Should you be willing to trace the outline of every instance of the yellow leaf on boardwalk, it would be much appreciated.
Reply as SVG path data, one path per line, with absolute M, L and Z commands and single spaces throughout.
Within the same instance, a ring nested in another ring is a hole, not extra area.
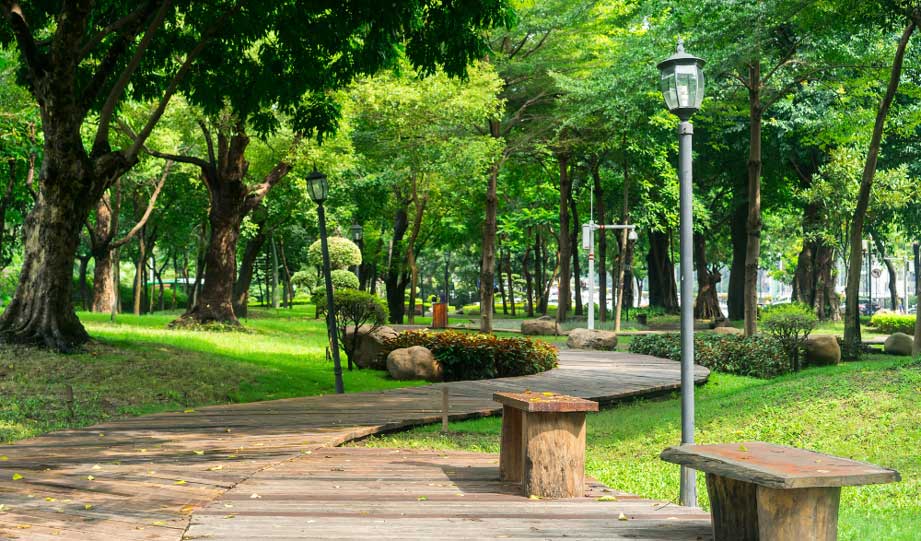
M 95 477 L 92 475 L 88 475 L 86 478 L 86 479 L 91 481 L 95 480 Z
M 193 451 L 195 455 L 200 455 L 198 456 L 204 455 L 204 451 L 202 450 L 197 450 Z
M 84 510 L 90 510 L 94 507 L 93 506 L 92 504 L 86 504 L 82 507 L 84 507 Z
M 17 481 L 23 479 L 23 477 L 22 475 L 18 473 L 14 473 L 12 476 L 12 480 L 15 481 Z
M 618 520 L 621 521 L 627 521 L 628 519 L 628 518 L 625 514 L 621 512 L 618 517 Z
M 177 485 L 184 485 L 188 483 L 184 480 L 178 480 L 174 483 Z
M 4 455 L 0 455 L 0 461 L 5 461 L 9 460 L 8 456 Z

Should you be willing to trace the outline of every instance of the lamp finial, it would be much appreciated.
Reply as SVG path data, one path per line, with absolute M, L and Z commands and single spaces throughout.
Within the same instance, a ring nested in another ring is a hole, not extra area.
M 684 44 L 683 39 L 679 36 L 678 38 L 676 52 L 679 53 L 685 53 Z

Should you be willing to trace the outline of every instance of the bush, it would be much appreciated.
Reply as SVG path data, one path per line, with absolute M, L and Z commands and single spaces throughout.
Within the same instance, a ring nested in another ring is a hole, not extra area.
M 360 265 L 362 261 L 361 251 L 357 245 L 348 239 L 341 237 L 328 237 L 328 246 L 331 268 L 334 269 L 346 269 L 347 267 Z M 308 262 L 315 267 L 322 267 L 323 263 L 322 254 L 321 241 L 317 240 L 309 246 L 307 256 Z
M 903 314 L 891 313 L 876 313 L 870 319 L 869 326 L 877 330 L 882 333 L 891 334 L 897 332 L 913 335 L 914 331 L 916 316 Z
M 761 318 L 763 327 L 769 335 L 778 341 L 790 360 L 791 370 L 796 371 L 801 369 L 800 356 L 800 351 L 806 339 L 817 323 L 817 317 L 809 306 L 798 303 L 791 303 L 787 304 L 775 305 L 762 311 Z
M 739 335 L 723 335 L 708 333 L 695 334 L 695 363 L 715 371 L 761 378 L 772 378 L 790 371 L 785 352 L 781 344 L 771 336 L 756 336 L 747 338 Z M 630 345 L 630 352 L 649 355 L 680 361 L 680 336 L 676 333 L 635 336 Z
M 331 271 L 331 279 L 334 291 L 340 289 L 358 289 L 360 284 L 358 277 L 351 271 L 342 269 L 339 269 Z
M 337 317 L 338 334 L 349 361 L 349 369 L 353 364 L 353 352 L 357 346 L 358 332 L 353 333 L 353 337 L 351 341 L 346 340 L 346 333 L 349 327 L 357 329 L 365 325 L 369 326 L 369 333 L 373 332 L 386 322 L 386 310 L 383 301 L 375 295 L 354 289 L 337 289 L 334 293 L 334 305 Z
M 301 293 L 311 294 L 319 283 L 318 273 L 314 270 L 302 270 L 293 274 L 291 278 L 291 285 L 297 290 L 297 294 L 303 294 Z
M 383 360 L 392 350 L 417 346 L 423 346 L 431 350 L 434 356 L 443 365 L 445 381 L 473 380 L 536 374 L 557 367 L 557 348 L 547 343 L 518 337 L 500 338 L 490 334 L 468 333 L 449 331 L 436 333 L 423 330 L 404 332 L 385 342 L 381 356 Z

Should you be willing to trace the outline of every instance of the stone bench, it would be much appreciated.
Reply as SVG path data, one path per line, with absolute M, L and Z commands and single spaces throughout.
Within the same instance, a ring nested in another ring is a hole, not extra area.
M 836 541 L 840 487 L 847 486 L 887 483 L 901 480 L 898 472 L 865 463 L 796 448 L 760 442 L 746 442 L 741 444 L 685 445 L 668 448 L 660 454 L 663 460 L 706 472 L 707 489 L 711 504 L 711 515 L 715 541 L 770 541 L 793 540 Z
M 522 393 L 495 393 L 493 399 L 503 405 L 503 417 L 500 456 L 500 479 L 505 481 L 520 482 L 524 496 L 537 496 L 543 498 L 557 498 L 580 497 L 584 495 L 585 436 L 585 412 L 598 410 L 598 403 L 580 398 L 547 392 L 535 392 L 527 391 Z

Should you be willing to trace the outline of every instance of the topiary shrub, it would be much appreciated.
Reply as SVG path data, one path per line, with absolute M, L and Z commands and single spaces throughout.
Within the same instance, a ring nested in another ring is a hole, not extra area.
M 362 260 L 361 252 L 358 246 L 350 240 L 342 237 L 328 237 L 328 247 L 330 259 L 330 264 L 332 269 L 345 269 L 351 266 L 356 266 L 361 264 Z M 317 240 L 308 247 L 307 259 L 310 264 L 316 267 L 322 267 L 323 263 L 322 254 L 321 241 Z
M 800 353 L 803 345 L 809 334 L 815 327 L 817 323 L 817 317 L 809 306 L 798 303 L 791 303 L 772 306 L 763 310 L 761 316 L 761 323 L 766 332 L 780 343 L 790 360 L 791 370 L 796 371 L 801 369 Z
M 870 319 L 869 326 L 882 333 L 890 334 L 898 332 L 913 335 L 914 331 L 916 316 L 908 314 L 899 314 L 898 313 L 876 313 Z
M 331 271 L 331 279 L 334 291 L 340 289 L 358 289 L 360 283 L 358 277 L 351 271 L 342 269 L 339 269 Z
M 423 346 L 431 350 L 434 356 L 443 366 L 445 381 L 473 380 L 536 374 L 556 367 L 558 362 L 557 351 L 555 347 L 547 343 L 518 337 L 500 338 L 490 334 L 468 333 L 454 331 L 434 332 L 421 330 L 404 332 L 393 338 L 385 341 L 381 356 L 383 360 L 392 350 L 417 346 Z
M 760 336 L 746 337 L 739 335 L 723 335 L 708 333 L 697 333 L 694 340 L 695 350 L 695 363 L 715 371 L 767 379 L 789 372 L 790 368 L 784 349 L 778 340 L 770 336 Z M 671 359 L 676 361 L 680 360 L 680 335 L 676 333 L 635 336 L 630 345 L 630 352 Z
M 302 270 L 293 274 L 291 278 L 291 285 L 297 290 L 297 294 L 305 293 L 309 295 L 314 291 L 319 282 L 318 273 L 314 270 Z
M 372 333 L 386 322 L 386 308 L 382 300 L 375 295 L 354 289 L 335 289 L 334 294 L 334 306 L 336 311 L 338 332 L 339 339 L 348 357 L 348 369 L 351 370 L 353 366 L 353 353 L 358 344 L 359 334 L 357 330 L 366 324 L 369 328 L 368 333 Z M 357 331 L 352 334 L 352 340 L 346 340 L 347 329 L 351 327 Z

